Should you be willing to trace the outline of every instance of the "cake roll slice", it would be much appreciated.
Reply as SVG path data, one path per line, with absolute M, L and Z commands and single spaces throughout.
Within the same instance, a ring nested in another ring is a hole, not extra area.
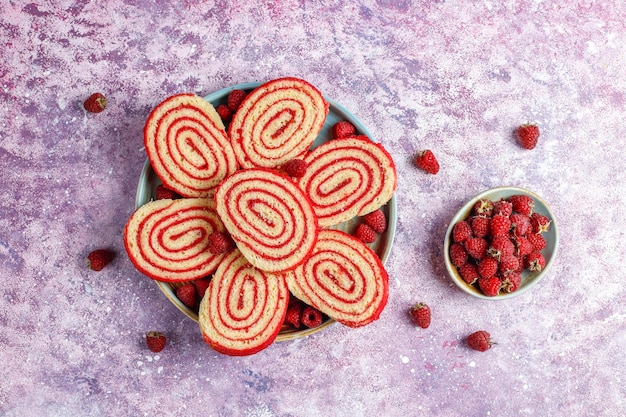
M 274 341 L 282 326 L 290 297 L 284 274 L 279 274 L 264 272 L 251 265 L 241 253 L 235 249 L 223 260 L 212 278 L 199 307 L 199 326 L 204 341 L 216 351 L 233 356 L 251 355 L 264 349 Z
M 214 272 L 226 254 L 213 254 L 208 249 L 208 237 L 214 232 L 227 232 L 215 209 L 215 204 L 211 199 L 197 198 L 175 200 L 167 199 L 152 201 L 142 206 L 131 215 L 124 229 L 124 244 L 130 260 L 138 270 L 154 280 L 166 282 L 179 282 L 192 280 L 204 277 Z
M 286 77 L 264 83 L 248 94 L 234 115 L 229 127 L 229 136 L 239 164 L 245 168 L 261 167 L 270 168 L 279 168 L 291 159 L 304 157 L 324 125 L 330 107 L 318 89 L 306 81 L 291 77 Z
M 357 238 L 339 230 L 326 229 L 320 231 L 314 250 L 304 263 L 286 274 L 288 287 L 294 296 L 324 313 L 338 322 L 350 327 L 360 327 L 378 319 L 387 303 L 389 290 L 388 275 L 381 261 L 373 251 Z
M 156 106 L 149 115 L 144 128 L 144 142 L 148 158 L 153 169 L 166 187 L 185 197 L 203 197 L 212 196 L 217 185 L 220 181 L 238 169 L 237 161 L 222 121 L 211 103 L 194 94 L 178 94 L 168 98 Z

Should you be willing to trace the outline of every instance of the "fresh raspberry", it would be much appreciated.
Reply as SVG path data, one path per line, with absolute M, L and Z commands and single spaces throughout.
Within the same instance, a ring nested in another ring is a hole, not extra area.
M 491 200 L 487 199 L 479 199 L 474 205 L 472 209 L 472 213 L 477 216 L 491 217 L 493 213 L 494 204 Z
M 484 278 L 482 277 L 478 279 L 478 285 L 480 289 L 486 296 L 493 297 L 497 296 L 499 294 L 501 286 L 501 281 L 499 277 L 494 275 L 488 278 Z
M 513 207 L 511 203 L 503 199 L 494 203 L 493 211 L 493 215 L 502 215 L 508 217 L 513 213 Z
M 517 130 L 517 134 L 520 142 L 523 148 L 530 150 L 534 149 L 538 141 L 540 134 L 539 129 L 536 125 L 528 124 L 524 124 L 519 126 Z
M 307 168 L 307 164 L 304 160 L 300 159 L 292 159 L 286 163 L 283 167 L 287 175 L 291 176 L 289 177 L 299 178 L 305 175 Z
M 162 184 L 160 184 L 156 187 L 155 194 L 156 200 L 169 199 L 175 199 L 180 197 L 176 192 L 166 187 Z
M 374 231 L 378 233 L 382 233 L 386 230 L 387 226 L 387 221 L 385 215 L 382 210 L 379 209 L 365 215 L 363 219 Z
M 196 288 L 196 292 L 199 299 L 202 299 L 204 296 L 206 291 L 209 286 L 211 279 L 211 277 L 206 277 L 204 278 L 197 279 L 193 281 L 192 282 Z
M 531 225 L 530 218 L 520 213 L 514 213 L 509 217 L 510 221 L 512 230 L 515 236 L 524 236 L 531 230 Z
M 231 237 L 227 233 L 223 232 L 214 232 L 209 235 L 207 245 L 210 252 L 214 254 L 221 254 L 227 252 L 235 247 Z
M 114 257 L 114 252 L 107 249 L 99 249 L 95 250 L 88 254 L 87 259 L 87 264 L 88 268 L 94 271 L 101 271 L 105 266 L 111 262 Z
M 450 250 L 449 252 L 451 261 L 454 266 L 459 267 L 467 263 L 468 259 L 468 254 L 463 245 L 455 242 L 450 246 Z
M 365 223 L 362 223 L 357 226 L 355 233 L 355 236 L 359 239 L 365 243 L 371 243 L 375 242 L 377 237 L 376 233 L 372 227 Z
M 551 220 L 547 217 L 539 213 L 535 212 L 531 215 L 530 219 L 532 227 L 532 232 L 537 233 L 543 233 L 549 231 L 550 229 Z
M 485 257 L 487 253 L 488 247 L 488 243 L 486 239 L 482 238 L 473 237 L 466 240 L 465 244 L 465 248 L 468 254 L 474 259 L 479 260 Z
M 409 310 L 409 314 L 414 323 L 420 327 L 424 329 L 429 328 L 431 321 L 431 312 L 430 308 L 427 304 L 420 302 L 415 305 Z
M 534 233 L 531 233 L 526 236 L 528 241 L 530 242 L 533 247 L 534 251 L 540 251 L 544 249 L 547 245 L 547 243 L 543 235 Z
M 527 216 L 531 216 L 534 210 L 534 202 L 532 198 L 528 196 L 521 194 L 517 194 L 519 195 L 514 195 L 508 198 L 508 201 L 513 205 L 513 211 L 523 214 Z
M 514 254 L 515 246 L 507 236 L 500 235 L 493 238 L 489 247 L 486 253 L 499 261 L 510 257 Z
M 103 111 L 106 107 L 106 99 L 104 95 L 100 93 L 94 93 L 85 100 L 84 104 L 84 108 L 89 112 L 94 113 L 98 113 Z
M 524 257 L 532 252 L 534 248 L 531 242 L 524 236 L 514 236 L 513 243 L 514 241 L 515 249 L 514 254 L 521 257 Z
M 239 107 L 241 103 L 245 98 L 247 94 L 244 90 L 232 90 L 229 94 L 227 98 L 227 105 L 228 107 L 233 113 L 236 112 Z
M 491 219 L 486 217 L 478 216 L 474 216 L 470 219 L 470 223 L 474 237 L 485 237 L 489 234 L 490 230 L 490 225 Z
M 496 274 L 498 270 L 499 266 L 498 262 L 495 258 L 489 257 L 484 257 L 479 261 L 477 265 L 477 269 L 479 273 L 482 278 L 488 278 Z
M 191 309 L 196 309 L 198 301 L 198 296 L 195 285 L 191 283 L 186 283 L 176 289 L 176 295 L 179 300 L 185 305 Z
M 290 300 L 284 322 L 296 329 L 300 328 L 301 324 L 301 317 L 303 308 L 303 304 L 300 300 L 293 298 Z
M 504 235 L 508 234 L 509 230 L 511 227 L 511 223 L 510 218 L 502 215 L 494 215 L 491 219 L 491 228 L 490 226 L 492 236 Z
M 323 320 L 321 312 L 315 308 L 311 306 L 307 306 L 303 308 L 300 320 L 302 324 L 309 328 L 317 327 L 322 324 L 322 320 Z
M 162 351 L 166 345 L 167 339 L 163 333 L 155 331 L 151 331 L 146 334 L 146 343 L 148 347 L 152 352 L 157 353 Z
M 525 258 L 525 266 L 528 270 L 533 271 L 539 272 L 545 268 L 545 264 L 546 262 L 544 256 L 538 251 L 534 251 Z
M 522 277 L 520 273 L 516 271 L 508 274 L 502 278 L 502 290 L 509 293 L 514 292 L 518 290 L 521 284 Z
M 355 135 L 356 131 L 355 126 L 351 123 L 347 121 L 339 121 L 333 125 L 332 130 L 331 128 L 332 137 L 335 139 L 343 138 Z
M 493 344 L 490 333 L 486 331 L 482 330 L 473 333 L 468 336 L 466 341 L 468 345 L 471 349 L 483 352 L 491 348 Z
M 439 164 L 434 154 L 429 150 L 425 150 L 418 153 L 416 160 L 417 166 L 428 173 L 433 174 L 437 174 L 440 168 Z
M 459 273 L 464 281 L 468 284 L 472 285 L 481 277 L 475 265 L 470 263 L 467 263 L 458 268 Z
M 519 268 L 519 259 L 515 256 L 510 256 L 500 261 L 499 265 L 499 269 L 500 273 L 504 276 L 513 272 L 517 271 Z
M 225 104 L 221 104 L 216 107 L 216 110 L 219 116 L 224 123 L 228 123 L 232 120 L 233 113 L 229 107 Z
M 465 242 L 468 238 L 472 237 L 472 229 L 470 224 L 466 221 L 459 221 L 453 226 L 452 233 L 452 237 L 454 242 L 462 243 Z

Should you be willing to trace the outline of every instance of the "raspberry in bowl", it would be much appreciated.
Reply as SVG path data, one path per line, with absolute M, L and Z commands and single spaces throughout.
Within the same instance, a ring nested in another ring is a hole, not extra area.
M 526 189 L 509 186 L 491 188 L 479 194 L 464 204 L 451 220 L 447 230 L 444 242 L 444 259 L 447 271 L 455 284 L 466 293 L 484 299 L 506 299 L 523 293 L 538 283 L 545 275 L 556 257 L 559 237 L 555 217 L 546 202 L 536 194 Z

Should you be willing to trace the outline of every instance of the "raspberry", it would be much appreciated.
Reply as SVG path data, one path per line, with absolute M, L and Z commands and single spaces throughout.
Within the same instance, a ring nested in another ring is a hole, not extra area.
M 105 96 L 101 93 L 94 93 L 85 100 L 84 104 L 84 108 L 89 112 L 94 113 L 98 113 L 103 111 L 106 107 L 107 102 Z
M 509 217 L 510 221 L 512 230 L 514 235 L 519 236 L 524 236 L 528 233 L 531 228 L 531 223 L 529 217 L 519 213 L 514 213 Z
M 433 174 L 437 174 L 440 168 L 439 164 L 434 154 L 429 150 L 425 150 L 418 153 L 416 160 L 417 166 L 428 173 Z
M 492 236 L 504 235 L 508 233 L 508 232 L 511 227 L 511 223 L 510 218 L 502 215 L 494 215 L 491 219 L 491 228 L 490 226 Z
M 488 278 L 496 274 L 498 270 L 499 266 L 498 261 L 491 257 L 485 257 L 480 260 L 477 266 L 477 269 L 482 278 Z
M 484 278 L 482 277 L 478 279 L 478 285 L 481 291 L 486 295 L 490 297 L 493 297 L 498 295 L 500 291 L 501 285 L 501 279 L 494 275 L 488 278 Z
M 531 197 L 521 194 L 511 196 L 507 200 L 513 205 L 513 211 L 523 214 L 527 216 L 531 216 L 534 210 L 534 202 Z
M 376 233 L 372 227 L 365 223 L 362 223 L 357 226 L 355 233 L 355 236 L 365 243 L 371 243 L 375 242 L 377 237 Z
M 369 225 L 375 232 L 379 233 L 383 233 L 387 227 L 387 223 L 385 215 L 382 210 L 378 209 L 364 216 L 365 223 Z
M 227 98 L 227 105 L 229 109 L 233 112 L 236 112 L 239 107 L 241 103 L 245 98 L 247 94 L 245 91 L 241 90 L 232 90 L 229 94 Z
M 307 163 L 301 159 L 292 159 L 285 164 L 284 167 L 285 173 L 291 177 L 299 178 L 305 175 L 307 167 Z
M 107 265 L 111 262 L 114 257 L 114 252 L 107 249 L 100 249 L 92 251 L 88 254 L 87 259 L 87 264 L 88 268 L 94 271 L 100 271 Z
M 480 277 L 477 269 L 475 265 L 470 263 L 467 263 L 458 268 L 459 273 L 464 281 L 468 284 L 474 284 Z
M 196 287 L 191 283 L 186 283 L 176 289 L 176 296 L 183 304 L 192 309 L 195 309 L 197 306 L 197 294 Z
M 467 252 L 462 244 L 458 243 L 453 243 L 450 248 L 450 258 L 453 265 L 459 267 L 467 263 L 468 257 Z
M 503 277 L 502 283 L 502 290 L 509 293 L 517 291 L 520 287 L 522 278 L 520 272 L 512 272 Z
M 494 204 L 491 200 L 485 199 L 481 199 L 475 203 L 473 207 L 472 212 L 474 215 L 487 217 L 491 217 L 493 212 Z
M 485 257 L 487 253 L 488 245 L 486 239 L 473 237 L 468 239 L 465 243 L 465 248 L 468 254 L 474 259 L 479 260 Z
M 519 267 L 519 261 L 517 257 L 515 256 L 511 256 L 507 258 L 506 258 L 499 263 L 499 270 L 503 276 L 507 276 L 506 275 L 511 273 L 517 271 Z
M 336 139 L 348 137 L 353 135 L 356 133 L 356 129 L 354 125 L 347 121 L 340 121 L 333 125 L 331 130 L 333 139 Z
M 509 217 L 513 212 L 513 207 L 511 203 L 505 200 L 500 200 L 494 203 L 493 212 L 494 215 L 501 215 Z
M 514 245 L 511 241 L 507 236 L 501 235 L 494 237 L 486 253 L 499 261 L 507 258 L 512 256 L 515 249 Z
M 491 339 L 491 335 L 486 331 L 482 330 L 473 333 L 468 336 L 466 341 L 468 345 L 471 349 L 483 352 L 491 348 L 493 344 Z
M 229 107 L 225 104 L 221 104 L 216 107 L 216 110 L 221 119 L 224 123 L 227 123 L 231 121 L 233 114 L 233 113 Z
M 303 304 L 299 299 L 292 298 L 289 303 L 287 311 L 284 322 L 297 329 L 301 327 L 301 317 L 303 308 Z
M 468 238 L 472 237 L 472 229 L 470 225 L 467 221 L 461 221 L 456 223 L 453 227 L 452 231 L 452 235 L 453 241 L 461 243 L 465 242 Z
M 547 217 L 539 213 L 535 212 L 531 215 L 530 219 L 532 227 L 532 232 L 537 233 L 543 233 L 549 231 L 551 222 Z
M 535 271 L 538 272 L 544 269 L 546 261 L 543 255 L 538 251 L 534 251 L 525 258 L 525 267 L 531 271 Z
M 234 243 L 231 238 L 227 233 L 221 232 L 214 232 L 209 235 L 208 240 L 208 249 L 211 253 L 215 254 L 219 254 L 227 252 L 234 247 Z
M 155 192 L 155 196 L 156 200 L 169 199 L 175 199 L 180 197 L 176 192 L 166 187 L 162 184 L 159 184 L 156 189 Z
M 532 252 L 534 248 L 532 244 L 526 237 L 522 236 L 514 236 L 514 241 L 515 249 L 514 253 L 518 256 L 524 257 Z
M 409 314 L 415 324 L 424 329 L 429 328 L 431 321 L 431 312 L 430 307 L 426 304 L 420 302 L 412 307 L 409 312 Z
M 470 219 L 470 223 L 474 237 L 485 237 L 489 234 L 490 228 L 491 219 L 486 217 L 479 216 L 475 216 Z
M 302 324 L 309 328 L 313 328 L 318 326 L 322 324 L 322 320 L 323 320 L 321 312 L 313 307 L 307 306 L 303 308 L 300 320 Z
M 544 237 L 540 234 L 530 233 L 532 234 L 527 235 L 527 239 L 533 247 L 534 250 L 539 251 L 543 250 L 547 245 L 547 243 Z
M 148 347 L 152 352 L 157 353 L 162 351 L 166 345 L 167 338 L 163 333 L 155 331 L 151 331 L 146 334 L 146 343 Z
M 198 279 L 192 281 L 196 289 L 197 294 L 200 299 L 202 299 L 203 298 L 210 283 L 211 279 L 211 277 L 207 277 Z
M 531 150 L 534 149 L 538 141 L 539 135 L 540 137 L 539 128 L 535 125 L 528 124 L 524 124 L 519 126 L 517 130 L 517 134 L 521 145 L 525 149 Z

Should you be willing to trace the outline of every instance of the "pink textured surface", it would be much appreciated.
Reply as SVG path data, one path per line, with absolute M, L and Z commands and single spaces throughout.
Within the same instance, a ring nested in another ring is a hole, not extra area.
M 626 9 L 620 2 L 578 1 L 465 2 L 404 0 L 355 1 L 179 1 L 176 6 L 150 0 L 70 1 L 7 1 L 0 4 L 0 167 L 0 274 L 2 278 L 0 322 L 0 414 L 4 416 L 139 416 L 146 415 L 263 416 L 623 416 L 626 409 L 626 315 L 624 196 L 626 85 Z M 152 106 L 169 95 L 181 92 L 207 93 L 241 82 L 266 80 L 288 75 L 304 78 L 354 113 L 395 158 L 400 178 L 398 233 L 387 267 L 391 278 L 389 303 L 380 320 L 359 330 L 336 326 L 305 339 L 277 344 L 252 357 L 233 358 L 214 353 L 202 342 L 196 325 L 170 304 L 152 282 L 134 270 L 123 250 L 122 229 L 133 208 L 137 181 L 145 158 L 141 127 Z M 561 243 L 558 260 L 545 279 L 532 291 L 504 302 L 478 300 L 458 290 L 446 275 L 440 251 L 448 221 L 465 200 L 482 190 L 499 185 L 515 185 L 535 191 L 549 203 L 559 220 Z M 522 151 L 512 135 L 513 128 L 524 121 L 538 122 L 543 132 L 536 150 Z M 119 256 L 100 273 L 87 271 L 84 259 L 91 248 L 112 247 Z M 419 300 L 431 304 L 434 320 L 428 330 L 416 329 L 406 317 L 408 307 Z M 463 337 L 477 329 L 489 330 L 498 344 L 484 354 L 466 349 Z M 418 149 L 431 148 L 443 166 L 436 177 L 415 169 L 412 160 Z M 145 349 L 142 335 L 153 328 L 167 332 L 170 344 L 158 355 Z M 102 91 L 109 99 L 108 109 L 97 115 L 84 113 L 81 103 L 93 91 Z

